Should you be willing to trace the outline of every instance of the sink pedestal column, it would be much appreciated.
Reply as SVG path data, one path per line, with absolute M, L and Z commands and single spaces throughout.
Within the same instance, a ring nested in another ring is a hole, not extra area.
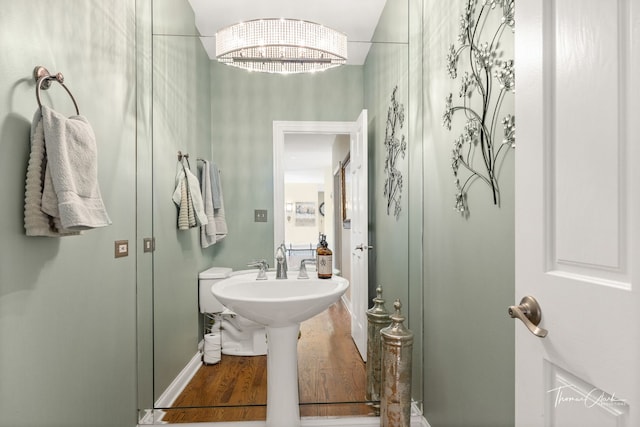
M 279 327 L 266 327 L 268 343 L 267 366 L 267 404 L 266 427 L 300 427 L 300 419 L 298 385 L 297 345 L 300 324 Z

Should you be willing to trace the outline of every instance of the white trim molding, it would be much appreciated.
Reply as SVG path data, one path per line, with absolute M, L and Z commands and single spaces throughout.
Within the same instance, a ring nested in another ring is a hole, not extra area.
M 200 352 L 197 352 L 189 362 L 172 382 L 155 403 L 155 407 L 170 407 L 176 399 L 188 384 L 196 373 L 202 364 Z
M 197 352 L 188 363 L 156 401 L 153 407 L 160 408 L 164 408 L 171 407 L 173 403 L 188 384 L 194 376 L 202 364 L 202 356 L 200 352 Z M 165 412 L 161 410 L 151 409 L 145 409 L 145 415 L 139 421 L 138 426 L 161 425 L 168 424 L 162 421 Z M 198 426 L 203 426 L 203 424 L 198 424 Z M 182 426 L 187 426 L 187 423 Z

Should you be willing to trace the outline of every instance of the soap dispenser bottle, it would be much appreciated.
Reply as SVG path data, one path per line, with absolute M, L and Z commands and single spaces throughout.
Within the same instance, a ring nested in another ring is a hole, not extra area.
M 326 236 L 322 234 L 320 245 L 317 250 L 317 270 L 318 278 L 323 279 L 330 279 L 332 276 L 333 265 L 332 260 L 332 251 L 328 248 L 328 244 L 326 240 Z

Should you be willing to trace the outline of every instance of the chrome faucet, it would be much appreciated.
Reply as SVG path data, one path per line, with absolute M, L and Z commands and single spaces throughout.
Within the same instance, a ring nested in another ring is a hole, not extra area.
M 281 245 L 276 248 L 275 256 L 277 265 L 276 275 L 276 279 L 287 279 L 287 271 L 286 248 L 284 241 Z
M 300 279 L 307 279 L 309 278 L 308 274 L 306 270 L 306 265 L 309 264 L 316 264 L 316 259 L 303 259 L 300 264 L 299 273 L 297 278 Z
M 265 259 L 261 259 L 263 260 L 255 260 L 247 264 L 247 266 L 252 267 L 257 267 L 259 268 L 259 272 L 257 278 L 256 276 L 256 280 L 267 280 L 266 270 L 267 270 L 269 266 Z

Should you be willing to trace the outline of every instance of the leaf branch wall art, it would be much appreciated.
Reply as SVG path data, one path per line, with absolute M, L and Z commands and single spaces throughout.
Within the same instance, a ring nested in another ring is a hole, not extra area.
M 500 41 L 506 32 L 514 32 L 514 0 L 483 0 L 479 6 L 478 0 L 464 0 L 465 7 L 460 19 L 460 29 L 458 37 L 459 46 L 451 44 L 446 58 L 448 76 L 454 80 L 458 79 L 460 83 L 458 97 L 455 103 L 451 92 L 446 98 L 445 111 L 443 115 L 443 126 L 451 131 L 453 116 L 457 114 L 464 116 L 465 123 L 461 133 L 453 142 L 451 165 L 456 184 L 455 209 L 464 216 L 468 216 L 467 192 L 474 181 L 479 180 L 490 186 L 494 205 L 500 205 L 500 190 L 497 173 L 501 160 L 508 150 L 515 147 L 515 117 L 511 114 L 503 114 L 502 109 L 504 99 L 515 91 L 514 59 L 504 59 Z M 502 125 L 503 137 L 496 137 L 500 123 Z M 502 16 L 497 19 L 492 16 L 501 12 Z M 498 23 L 494 28 L 490 28 L 491 23 Z M 466 67 L 463 73 L 458 69 Z
M 397 164 L 399 157 L 404 159 L 407 147 L 405 135 L 400 135 L 400 132 L 403 127 L 405 118 L 404 113 L 404 105 L 399 103 L 396 98 L 398 87 L 397 85 L 393 90 L 387 116 L 384 145 L 386 150 L 386 155 L 384 169 L 386 176 L 384 188 L 384 193 L 387 203 L 387 215 L 391 215 L 391 208 L 397 221 L 401 211 L 401 201 L 403 186 L 403 179 L 401 171 L 398 169 Z

